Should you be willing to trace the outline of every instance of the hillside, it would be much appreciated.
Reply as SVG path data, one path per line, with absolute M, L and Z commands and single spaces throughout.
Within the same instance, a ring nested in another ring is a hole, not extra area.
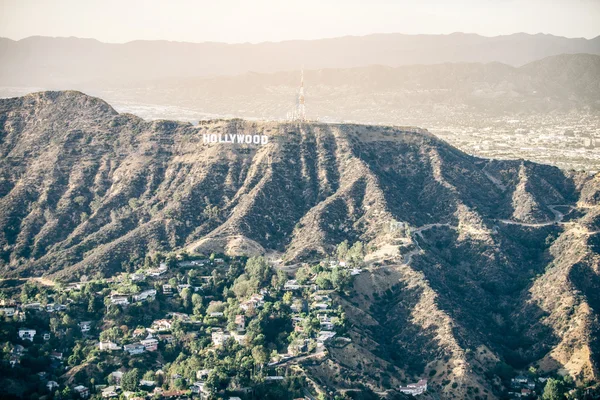
M 3 277 L 42 275 L 64 281 L 116 274 L 124 263 L 141 261 L 148 252 L 187 248 L 191 252 L 223 251 L 232 254 L 264 253 L 286 265 L 319 258 L 344 240 L 361 240 L 367 244 L 369 269 L 357 278 L 350 295 L 339 299 L 352 324 L 352 344 L 332 352 L 332 361 L 314 367 L 311 372 L 321 380 L 341 385 L 335 374 L 354 373 L 376 388 L 384 375 L 398 378 L 430 376 L 432 386 L 446 398 L 496 398 L 501 388 L 497 369 L 500 361 L 520 370 L 533 365 L 544 371 L 565 370 L 582 382 L 598 380 L 600 350 L 598 321 L 600 272 L 598 218 L 599 178 L 530 162 L 485 160 L 465 154 L 422 129 L 347 124 L 255 122 L 236 119 L 206 121 L 197 126 L 171 121 L 145 121 L 132 115 L 120 114 L 101 100 L 73 91 L 36 93 L 24 97 L 0 100 L 0 254 Z M 268 145 L 203 144 L 202 134 L 263 134 L 269 137 Z M 355 357 L 371 361 L 358 367 Z

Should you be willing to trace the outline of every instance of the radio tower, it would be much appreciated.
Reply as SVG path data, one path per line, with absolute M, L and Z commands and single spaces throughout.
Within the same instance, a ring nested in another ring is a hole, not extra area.
M 296 112 L 296 120 L 303 121 L 307 120 L 306 119 L 305 107 L 304 84 L 304 78 L 303 69 L 302 67 L 301 74 L 301 80 L 300 87 L 298 95 L 297 107 Z

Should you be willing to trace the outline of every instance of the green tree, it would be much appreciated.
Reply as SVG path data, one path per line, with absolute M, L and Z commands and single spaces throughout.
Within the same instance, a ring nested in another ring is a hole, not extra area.
M 189 288 L 184 288 L 181 292 L 181 297 L 183 301 L 183 306 L 187 309 L 191 308 L 192 302 L 192 290 Z
M 307 283 L 310 278 L 311 274 L 311 270 L 308 266 L 304 266 L 297 270 L 295 278 L 300 285 L 303 285 Z
M 271 268 L 264 258 L 259 256 L 255 256 L 248 259 L 245 269 L 246 272 L 250 278 L 257 278 L 258 282 L 262 284 L 267 283 L 270 276 L 272 272 Z
M 560 400 L 564 399 L 565 389 L 561 381 L 551 378 L 547 380 L 542 397 L 543 400 Z
M 136 391 L 139 385 L 140 375 L 140 371 L 136 368 L 134 368 L 129 371 L 125 372 L 122 377 L 121 382 L 122 389 L 126 391 Z
M 348 250 L 349 250 L 348 246 L 348 242 L 349 241 L 345 240 L 339 244 L 338 245 L 336 251 L 336 253 L 338 260 L 345 260 L 348 255 Z

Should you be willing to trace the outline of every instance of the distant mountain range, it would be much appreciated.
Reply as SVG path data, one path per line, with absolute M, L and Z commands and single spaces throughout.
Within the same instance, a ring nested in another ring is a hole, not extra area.
M 36 93 L 24 97 L 0 100 L 0 277 L 43 275 L 62 280 L 77 280 L 87 276 L 111 276 L 122 269 L 122 262 L 141 262 L 147 253 L 185 248 L 190 251 L 223 251 L 233 254 L 274 253 L 287 263 L 317 259 L 345 239 L 365 241 L 372 268 L 357 278 L 351 295 L 340 300 L 352 324 L 352 345 L 332 351 L 332 363 L 311 372 L 335 387 L 342 377 L 351 376 L 379 388 L 379 375 L 391 373 L 417 377 L 426 372 L 432 387 L 446 398 L 476 399 L 482 391 L 491 399 L 499 398 L 499 364 L 522 369 L 534 364 L 542 373 L 565 369 L 580 382 L 598 380 L 600 359 L 599 294 L 600 178 L 528 162 L 485 160 L 465 154 L 422 129 L 343 124 L 258 122 L 216 119 L 197 126 L 171 121 L 145 121 L 132 115 L 119 114 L 104 101 L 73 91 Z M 269 136 L 268 145 L 203 144 L 203 134 L 263 134 Z M 358 354 L 371 362 L 360 367 L 347 361 Z
M 464 118 L 469 112 L 491 116 L 574 111 L 598 112 L 600 108 L 600 56 L 588 54 L 554 55 L 519 67 L 498 63 L 451 63 L 394 67 L 370 66 L 357 68 L 309 70 L 304 73 L 308 116 L 314 119 L 341 121 L 357 121 L 367 123 L 435 125 L 444 120 Z M 107 87 L 92 85 L 85 88 L 119 104 L 151 104 L 177 107 L 202 113 L 250 118 L 275 119 L 284 118 L 293 107 L 300 76 L 299 70 L 266 74 L 250 73 L 234 76 L 222 76 L 210 78 L 178 78 L 136 82 Z M 154 117 L 166 117 L 157 113 Z
M 136 41 L 123 44 L 110 44 L 91 39 L 32 37 L 20 40 L 0 39 L 0 85 L 13 86 L 35 86 L 47 88 L 68 89 L 92 83 L 103 85 L 169 77 L 191 77 L 241 74 L 250 71 L 264 73 L 299 69 L 303 64 L 306 69 L 350 68 L 374 65 L 396 66 L 420 64 L 457 63 L 481 63 L 498 62 L 514 66 L 520 66 L 552 55 L 581 53 L 600 54 L 600 39 L 567 38 L 541 34 L 533 35 L 521 33 L 506 36 L 486 37 L 474 34 L 456 33 L 448 35 L 377 34 L 359 37 L 352 36 L 328 39 L 251 44 L 189 43 L 161 41 Z

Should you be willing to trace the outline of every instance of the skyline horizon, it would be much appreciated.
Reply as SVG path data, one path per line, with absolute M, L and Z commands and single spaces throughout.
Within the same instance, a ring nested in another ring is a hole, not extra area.
M 517 35 L 538 36 L 549 36 L 574 40 L 583 40 L 592 41 L 600 38 L 600 34 L 592 37 L 574 36 L 567 36 L 550 33 L 540 32 L 534 33 L 521 31 L 510 33 L 494 35 L 488 35 L 475 32 L 456 31 L 448 33 L 416 33 L 394 32 L 377 32 L 361 34 L 350 34 L 317 38 L 295 38 L 278 40 L 248 41 L 231 42 L 210 40 L 202 41 L 175 40 L 169 39 L 133 39 L 125 41 L 110 41 L 104 40 L 94 37 L 88 37 L 72 35 L 65 36 L 61 35 L 54 36 L 50 35 L 32 35 L 16 39 L 11 37 L 0 35 L 0 39 L 5 39 L 18 42 L 34 38 L 68 39 L 92 40 L 106 44 L 126 44 L 136 42 L 163 42 L 178 43 L 201 44 L 210 43 L 232 45 L 249 44 L 253 45 L 264 44 L 274 44 L 290 42 L 305 42 L 346 38 L 357 38 L 373 36 L 398 35 L 407 36 L 450 36 L 454 35 L 477 36 L 485 38 L 491 38 L 508 37 Z
M 460 0 L 450 3 L 439 0 L 426 0 L 416 3 L 405 0 L 372 0 L 367 2 L 360 0 L 305 0 L 299 3 L 283 3 L 272 0 L 256 0 L 249 2 L 238 0 L 227 0 L 217 3 L 206 1 L 181 0 L 176 2 L 164 2 L 157 0 L 133 0 L 125 3 L 115 0 L 96 1 L 56 0 L 41 2 L 30 0 L 0 0 L 0 36 L 16 40 L 34 36 L 92 38 L 107 43 L 125 43 L 137 40 L 162 40 L 197 43 L 210 42 L 234 44 L 326 39 L 349 36 L 363 36 L 372 34 L 447 35 L 456 32 L 468 32 L 487 37 L 502 36 L 523 32 L 532 35 L 540 33 L 559 37 L 592 39 L 599 36 L 600 2 L 592 0 L 559 0 L 549 3 L 542 0 Z

